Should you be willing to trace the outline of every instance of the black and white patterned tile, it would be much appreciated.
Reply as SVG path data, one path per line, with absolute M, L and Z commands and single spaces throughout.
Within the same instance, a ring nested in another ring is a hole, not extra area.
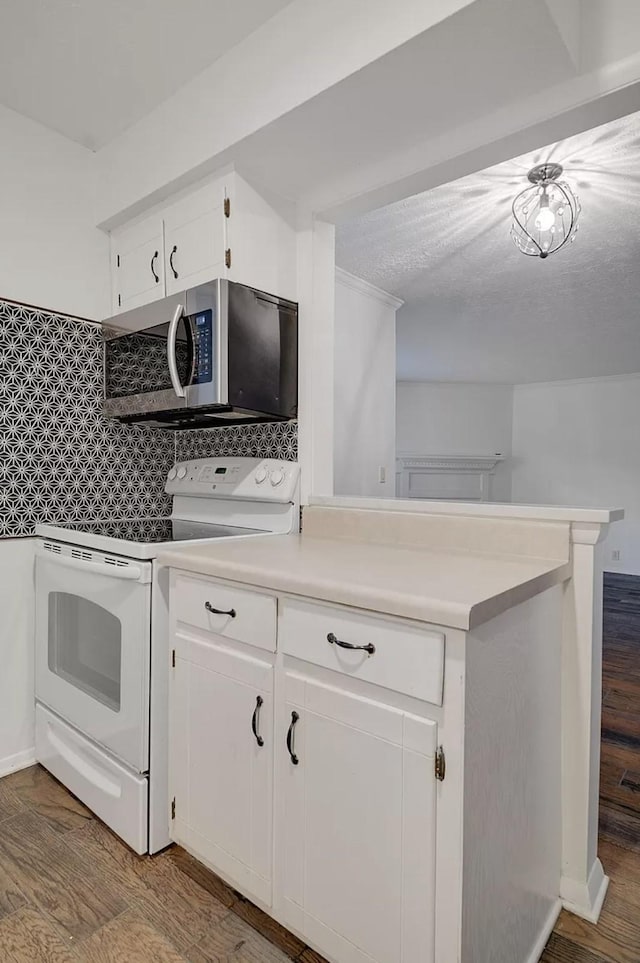
M 238 456 L 271 458 L 292 461 L 297 460 L 297 421 L 258 424 L 254 425 L 242 425 L 211 429 L 182 430 L 176 433 L 176 458 L 177 462 L 206 457 L 221 456 Z
M 103 370 L 101 333 L 98 325 L 0 300 L 0 537 L 32 535 L 37 522 L 85 521 L 112 517 L 146 518 L 169 515 L 171 501 L 163 492 L 166 475 L 174 461 L 175 443 L 174 432 L 126 425 L 104 418 L 101 411 Z
M 103 371 L 102 336 L 98 325 L 42 310 L 0 300 L 0 538 L 32 535 L 37 522 L 65 523 L 115 519 L 149 519 L 168 516 L 172 502 L 164 492 L 165 477 L 176 459 L 180 461 L 216 455 L 263 457 L 297 459 L 297 422 L 286 422 L 178 432 L 141 426 L 123 425 L 102 415 Z

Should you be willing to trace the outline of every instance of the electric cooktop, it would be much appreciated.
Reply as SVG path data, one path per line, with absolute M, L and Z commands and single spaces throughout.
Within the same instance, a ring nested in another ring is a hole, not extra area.
M 213 523 L 194 522 L 178 519 L 160 518 L 156 519 L 112 519 L 87 522 L 53 523 L 59 529 L 114 538 L 129 542 L 148 544 L 226 537 L 240 535 L 260 534 L 260 530 Z

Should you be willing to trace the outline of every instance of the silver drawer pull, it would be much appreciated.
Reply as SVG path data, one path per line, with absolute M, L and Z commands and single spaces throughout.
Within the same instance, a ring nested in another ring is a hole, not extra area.
M 353 650 L 359 650 L 366 651 L 369 655 L 373 655 L 376 650 L 374 645 L 370 643 L 365 645 L 356 645 L 339 640 L 332 632 L 327 635 L 327 640 L 330 644 L 334 644 L 342 648 Z
M 213 614 L 220 615 L 226 615 L 231 618 L 235 618 L 237 613 L 233 608 L 229 610 L 221 610 L 213 607 L 209 601 L 205 601 L 205 609 L 209 612 Z

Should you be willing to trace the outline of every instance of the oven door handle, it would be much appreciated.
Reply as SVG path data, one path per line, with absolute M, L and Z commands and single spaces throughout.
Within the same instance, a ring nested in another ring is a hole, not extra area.
M 120 566 L 81 560 L 60 554 L 55 554 L 39 548 L 36 552 L 37 557 L 71 569 L 122 580 L 137 581 L 141 580 L 142 572 L 138 566 Z
M 167 342 L 167 352 L 169 371 L 172 386 L 177 397 L 182 398 L 186 398 L 186 391 L 180 381 L 177 364 L 176 352 L 177 342 L 177 332 L 179 323 L 184 313 L 184 307 L 179 303 L 176 308 L 168 329 Z

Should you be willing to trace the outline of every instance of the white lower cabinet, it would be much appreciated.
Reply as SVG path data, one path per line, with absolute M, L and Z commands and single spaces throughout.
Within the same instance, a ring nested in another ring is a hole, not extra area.
M 434 963 L 436 788 L 434 771 L 437 731 L 436 723 L 313 680 L 296 672 L 286 671 L 284 765 L 280 768 L 282 801 L 278 839 L 282 846 L 285 921 L 339 963 Z
M 171 698 L 171 785 L 176 804 L 172 838 L 333 963 L 535 963 L 541 956 L 560 909 L 561 815 L 560 695 L 563 589 L 559 584 L 467 632 L 303 598 L 172 571 L 170 617 L 175 660 Z M 236 612 L 233 624 L 205 621 L 200 613 L 209 598 Z
M 273 778 L 273 665 L 265 659 L 231 649 L 223 639 L 213 636 L 206 640 L 178 632 L 173 639 L 175 655 L 171 699 L 170 779 L 174 814 L 172 838 L 263 904 L 270 905 L 272 884 Z
M 239 611 L 279 611 L 275 653 L 264 649 L 265 620 L 245 620 L 242 633 L 233 625 L 213 629 L 198 621 L 200 595 L 192 596 L 196 584 L 207 597 L 234 590 L 233 585 L 173 573 L 171 584 L 172 659 L 170 781 L 174 810 L 172 838 L 335 963 L 435 963 L 436 793 L 435 763 L 438 723 L 407 710 L 406 696 L 370 683 L 362 662 L 376 658 L 363 651 L 341 649 L 337 672 L 323 664 L 336 647 L 326 642 L 327 625 L 360 644 L 374 634 L 376 656 L 387 661 L 394 646 L 399 654 L 416 643 L 408 624 L 355 615 L 349 619 L 347 611 L 322 607 L 306 610 L 301 624 L 296 604 L 245 590 L 232 607 Z M 430 634 L 423 642 L 432 655 L 417 667 L 436 699 L 442 700 L 442 635 Z M 306 649 L 302 638 L 318 643 Z

